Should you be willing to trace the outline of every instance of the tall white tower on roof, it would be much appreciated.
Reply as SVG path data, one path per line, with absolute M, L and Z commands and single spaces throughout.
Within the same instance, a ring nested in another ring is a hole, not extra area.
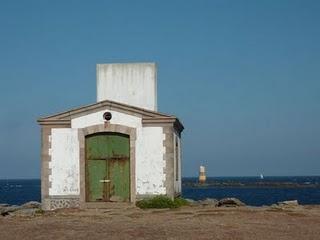
M 156 63 L 120 63 L 118 64 L 97 64 L 97 101 L 110 100 L 150 110 L 157 111 L 157 80 Z

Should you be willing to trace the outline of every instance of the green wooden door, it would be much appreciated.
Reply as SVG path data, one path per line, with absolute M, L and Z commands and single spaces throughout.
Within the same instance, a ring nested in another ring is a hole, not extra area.
M 86 137 L 86 195 L 87 201 L 130 201 L 130 155 L 129 138 L 127 135 L 110 133 L 104 133 L 102 134 L 96 134 Z

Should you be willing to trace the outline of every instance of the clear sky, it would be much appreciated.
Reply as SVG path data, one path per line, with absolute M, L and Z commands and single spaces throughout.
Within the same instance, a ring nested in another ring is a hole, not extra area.
M 320 175 L 320 1 L 270 0 L 245 0 L 135 1 L 63 1 L 33 0 L 23 1 L 1 0 L 0 6 L 0 178 L 38 178 L 40 174 L 40 129 L 36 122 L 37 117 L 96 102 L 95 63 L 130 62 L 156 62 L 158 66 L 158 106 L 160 111 L 177 115 L 185 125 L 183 136 L 183 176 L 197 176 L 199 164 L 205 164 L 209 176 L 230 176 L 257 175 L 261 172 L 267 175 Z

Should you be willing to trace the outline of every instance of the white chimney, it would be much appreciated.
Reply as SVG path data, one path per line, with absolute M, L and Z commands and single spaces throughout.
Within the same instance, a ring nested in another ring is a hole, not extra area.
M 119 64 L 97 64 L 97 101 L 109 100 L 126 104 L 150 110 L 157 111 L 157 76 L 155 63 L 121 63 Z

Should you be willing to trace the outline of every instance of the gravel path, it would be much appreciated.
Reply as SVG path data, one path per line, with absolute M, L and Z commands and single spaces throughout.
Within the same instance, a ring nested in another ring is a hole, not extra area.
M 201 239 L 270 239 L 286 239 L 295 240 L 320 239 L 320 206 L 300 206 L 288 209 L 276 209 L 268 207 L 262 208 L 245 207 L 229 208 L 220 208 L 198 206 L 194 207 L 185 207 L 174 210 L 141 210 L 136 208 L 92 210 L 63 210 L 47 213 L 33 217 L 24 217 L 12 216 L 0 217 L 0 240 L 22 239 L 26 240 L 30 239 L 34 240 L 41 239 L 50 240 L 75 239 L 79 240 L 90 239 Z

